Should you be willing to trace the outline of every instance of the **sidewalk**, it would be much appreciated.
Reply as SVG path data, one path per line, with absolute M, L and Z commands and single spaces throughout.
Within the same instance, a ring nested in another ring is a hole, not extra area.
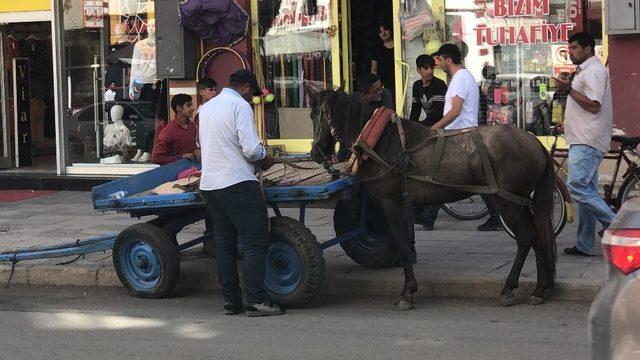
M 492 298 L 498 301 L 500 291 L 509 272 L 516 250 L 516 242 L 503 232 L 479 232 L 474 229 L 483 221 L 458 221 L 441 212 L 434 231 L 425 231 L 416 226 L 416 244 L 418 259 L 415 271 L 419 284 L 419 297 L 438 296 Z M 88 192 L 61 192 L 52 195 L 14 203 L 0 203 L 0 251 L 34 246 L 51 245 L 118 231 L 143 220 L 132 219 L 126 214 L 103 214 L 93 210 Z M 21 262 L 16 265 L 11 284 L 27 285 L 121 286 L 114 269 L 110 252 L 91 254 L 68 265 L 55 265 L 73 259 L 73 257 Z M 338 245 L 325 251 L 325 276 L 324 293 L 337 295 L 368 294 L 382 296 L 398 296 L 403 284 L 402 270 L 398 268 L 378 270 L 363 268 L 349 259 Z M 599 289 L 604 276 L 603 258 L 601 254 L 594 258 L 577 258 L 564 255 L 562 249 L 573 244 L 577 223 L 567 225 L 558 240 L 557 290 L 554 297 L 563 300 L 591 301 Z M 218 289 L 214 259 L 202 258 L 191 252 L 182 258 L 179 287 Z M 334 238 L 332 210 L 309 208 L 307 212 L 307 225 L 321 242 Z M 527 296 L 532 291 L 536 277 L 534 255 L 530 252 L 521 277 L 520 295 Z M 198 223 L 187 228 L 177 237 L 181 243 L 202 235 L 205 225 Z M 0 286 L 5 286 L 10 276 L 11 264 L 0 263 Z M 282 209 L 285 215 L 297 218 L 297 209 Z

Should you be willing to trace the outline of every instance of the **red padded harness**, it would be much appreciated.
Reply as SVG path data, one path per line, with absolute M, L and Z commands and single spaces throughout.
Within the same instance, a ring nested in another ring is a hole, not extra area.
M 373 149 L 379 140 L 384 130 L 395 113 L 392 109 L 381 107 L 374 111 L 372 116 L 365 125 L 362 131 L 356 140 L 355 145 L 364 142 L 369 147 Z M 370 157 L 364 152 L 361 157 L 364 162 Z

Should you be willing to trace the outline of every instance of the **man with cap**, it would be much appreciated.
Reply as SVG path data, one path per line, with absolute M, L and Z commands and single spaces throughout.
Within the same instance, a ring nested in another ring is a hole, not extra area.
M 357 89 L 361 100 L 366 103 L 374 107 L 384 106 L 388 108 L 394 109 L 395 107 L 392 100 L 392 96 L 389 90 L 384 88 L 383 84 L 377 75 L 367 72 L 359 75 L 357 79 Z
M 470 71 L 464 67 L 460 50 L 455 44 L 443 44 L 437 52 L 432 55 L 437 58 L 440 66 L 451 78 L 445 95 L 444 116 L 432 126 L 432 129 L 439 129 L 452 130 L 478 126 L 479 104 L 479 90 L 477 82 Z M 488 208 L 490 216 L 488 220 L 476 228 L 480 231 L 502 231 L 503 227 L 497 211 L 494 206 L 490 196 L 486 195 L 481 195 Z
M 248 316 L 268 316 L 285 314 L 284 310 L 270 300 L 265 289 L 264 284 L 268 238 L 268 215 L 262 191 L 254 173 L 256 168 L 267 169 L 275 162 L 268 154 L 257 135 L 252 108 L 250 104 L 252 97 L 261 94 L 257 81 L 253 73 L 247 70 L 239 70 L 231 75 L 228 87 L 223 89 L 220 94 L 203 105 L 200 111 L 200 123 L 199 134 L 202 158 L 202 173 L 200 188 L 213 224 L 216 259 L 219 280 L 223 289 L 225 315 L 235 315 L 245 310 Z M 238 244 L 242 244 L 244 256 L 243 263 L 244 284 L 246 293 L 246 305 L 243 304 L 236 263 Z

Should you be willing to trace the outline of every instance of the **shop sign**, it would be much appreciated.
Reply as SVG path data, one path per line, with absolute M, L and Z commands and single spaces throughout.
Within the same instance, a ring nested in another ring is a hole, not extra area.
M 489 27 L 486 25 L 479 25 L 474 29 L 476 36 L 478 46 L 487 45 L 493 46 L 500 45 L 510 45 L 544 43 L 562 43 L 567 41 L 569 34 L 575 27 L 574 23 L 568 22 L 555 24 L 542 21 L 539 23 L 530 23 L 507 26 Z M 533 18 L 541 16 L 548 16 L 550 13 L 550 0 L 494 0 L 493 17 L 497 19 L 518 18 Z
M 28 58 L 15 58 L 13 64 L 13 76 L 15 93 L 14 100 L 15 135 L 16 163 L 16 167 L 32 165 L 32 143 L 31 130 L 30 107 L 30 70 Z
M 297 32 L 307 32 L 327 29 L 330 25 L 330 0 L 317 0 L 317 10 L 314 15 L 306 14 L 306 0 L 282 0 L 280 6 L 279 12 L 273 20 L 271 26 L 266 35 L 282 35 Z
M 566 7 L 567 17 L 569 21 L 573 23 L 576 29 L 582 29 L 582 21 L 583 15 L 582 0 L 566 0 Z
M 104 18 L 108 13 L 108 0 L 83 0 L 83 28 L 100 28 L 104 27 Z

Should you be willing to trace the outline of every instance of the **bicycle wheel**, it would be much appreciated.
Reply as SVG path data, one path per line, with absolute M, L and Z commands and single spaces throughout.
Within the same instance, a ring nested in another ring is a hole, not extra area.
M 565 199 L 565 194 L 560 188 L 558 184 L 556 183 L 553 194 L 553 198 L 552 223 L 554 235 L 557 237 L 561 232 L 566 224 L 567 220 L 566 203 L 569 202 L 569 199 Z M 508 226 L 501 215 L 500 219 L 506 231 L 511 237 L 515 239 L 515 235 L 511 229 Z
M 620 209 L 623 203 L 632 198 L 640 197 L 640 181 L 638 177 L 638 174 L 632 173 L 625 180 L 621 186 L 617 198 L 617 209 Z
M 468 198 L 454 202 L 443 204 L 442 209 L 449 215 L 460 220 L 475 220 L 480 219 L 488 215 L 489 211 L 486 205 L 480 195 L 474 195 Z

